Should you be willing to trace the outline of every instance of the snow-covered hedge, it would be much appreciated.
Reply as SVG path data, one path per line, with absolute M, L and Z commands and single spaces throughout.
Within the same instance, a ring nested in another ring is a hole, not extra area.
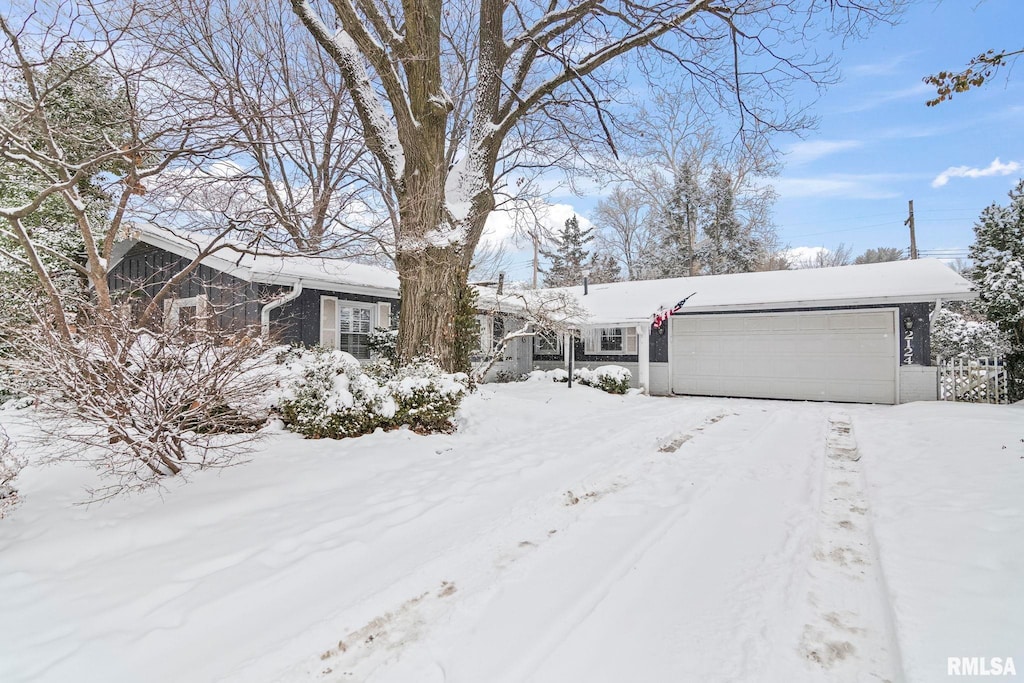
M 286 374 L 278 400 L 278 408 L 288 428 L 310 438 L 341 438 L 369 433 L 378 428 L 391 429 L 406 425 L 420 433 L 452 431 L 452 419 L 468 387 L 468 379 L 465 375 L 444 373 L 433 361 L 421 359 L 397 368 L 391 362 L 383 361 L 364 367 L 351 355 L 340 351 L 320 349 L 296 350 L 286 353 L 282 359 Z
M 996 323 L 985 320 L 974 320 L 958 312 L 943 308 L 935 318 L 931 339 L 933 358 L 974 358 L 1003 355 L 1010 349 L 1006 334 L 1000 331 Z
M 582 384 L 599 388 L 609 393 L 618 394 L 624 394 L 628 392 L 632 375 L 627 368 L 615 365 L 604 365 L 591 370 L 584 368 L 577 369 L 575 373 L 576 379 Z
M 614 365 L 603 365 L 592 370 L 584 367 L 575 369 L 573 375 L 574 381 L 584 385 L 601 389 L 609 393 L 618 394 L 626 394 L 629 390 L 632 376 L 630 371 L 625 367 Z M 547 371 L 535 370 L 529 374 L 528 379 L 535 381 L 542 379 L 564 383 L 568 382 L 568 372 L 562 368 Z

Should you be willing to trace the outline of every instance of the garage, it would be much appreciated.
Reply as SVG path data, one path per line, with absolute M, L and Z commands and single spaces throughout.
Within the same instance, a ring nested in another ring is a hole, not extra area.
M 671 390 L 675 394 L 896 404 L 898 395 L 899 343 L 896 334 L 897 308 L 882 309 L 747 313 L 743 314 L 679 315 L 671 319 L 669 350 Z
M 539 290 L 530 310 L 540 311 L 556 302 L 572 315 L 571 334 L 563 333 L 556 354 L 535 344 L 530 362 L 535 369 L 597 368 L 603 365 L 618 365 L 631 372 L 630 385 L 653 396 L 691 395 L 889 404 L 938 399 L 939 374 L 931 356 L 931 327 L 934 317 L 950 302 L 976 299 L 971 283 L 940 261 L 919 259 L 860 265 L 590 284 L 586 287 Z

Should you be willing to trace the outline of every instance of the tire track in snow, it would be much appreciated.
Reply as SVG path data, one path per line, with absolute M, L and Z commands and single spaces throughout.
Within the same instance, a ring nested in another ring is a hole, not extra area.
M 869 508 L 859 453 L 849 415 L 838 412 L 829 418 L 829 435 L 826 445 L 817 539 L 808 572 L 804 614 L 796 648 L 809 681 L 825 676 L 837 682 L 882 681 L 893 683 L 904 679 L 887 593 L 880 570 L 877 548 L 870 526 Z
M 460 478 L 450 482 L 436 476 L 425 477 L 425 486 L 397 487 L 387 509 L 399 499 L 422 497 L 426 504 L 417 524 L 380 527 L 390 515 L 377 507 L 387 501 L 376 501 L 357 516 L 368 521 L 383 511 L 383 518 L 371 523 L 365 532 L 389 543 L 425 547 L 426 536 L 457 522 L 472 528 L 471 532 L 449 536 L 444 543 L 418 555 L 394 557 L 402 563 L 402 572 L 389 570 L 375 579 L 373 589 L 348 611 L 333 638 L 318 636 L 326 649 L 345 632 L 373 622 L 384 604 L 395 617 L 387 620 L 388 635 L 352 648 L 321 666 L 319 662 L 289 667 L 290 676 L 303 668 L 311 674 L 331 669 L 323 680 L 368 680 L 381 665 L 390 672 L 411 645 L 429 635 L 432 625 L 488 593 L 496 584 L 522 573 L 530 556 L 575 525 L 584 509 L 590 507 L 599 496 L 588 496 L 579 507 L 564 506 L 567 487 L 611 496 L 612 490 L 626 487 L 655 459 L 664 458 L 655 452 L 656 436 L 666 423 L 687 421 L 700 430 L 724 414 L 720 405 L 704 401 L 691 405 L 669 402 L 637 400 L 606 404 L 611 398 L 598 394 L 598 408 L 569 424 L 551 411 L 539 415 L 535 430 L 517 433 L 502 443 L 502 452 L 522 452 L 526 456 L 503 462 L 458 447 L 459 435 L 444 438 L 454 447 L 437 449 L 448 461 L 443 472 L 461 471 L 460 463 L 480 473 L 468 488 Z M 545 447 L 545 442 L 564 443 L 564 434 L 579 434 L 582 422 L 594 439 L 585 446 L 594 456 L 583 459 Z M 443 580 L 460 586 L 454 600 L 414 602 L 406 609 L 401 606 Z M 505 496 L 512 502 L 496 517 L 473 515 L 475 500 Z M 464 491 L 465 500 L 452 500 L 449 483 Z M 528 483 L 532 479 L 545 482 L 546 490 Z
M 765 585 L 784 585 L 800 544 L 791 541 L 800 516 L 786 501 L 808 476 L 806 462 L 797 456 L 782 464 L 759 456 L 776 453 L 778 444 L 820 423 L 816 419 L 804 420 L 783 409 L 767 415 L 748 410 L 732 425 L 731 435 L 709 434 L 707 439 L 688 441 L 678 452 L 674 468 L 653 466 L 642 481 L 594 503 L 579 522 L 546 547 L 536 551 L 516 581 L 492 588 L 488 604 L 480 606 L 465 643 L 444 666 L 450 681 L 593 680 L 626 680 L 608 670 L 585 670 L 594 653 L 612 653 L 626 645 L 640 649 L 632 661 L 641 664 L 644 645 L 661 643 L 655 650 L 694 644 L 699 633 L 710 626 L 714 643 L 692 648 L 672 662 L 721 675 L 729 661 L 713 654 L 731 654 L 734 677 L 756 675 L 769 648 L 763 635 L 772 629 L 774 602 L 765 600 Z M 670 506 L 647 505 L 646 515 L 637 509 L 667 475 L 701 481 L 683 501 Z M 652 623 L 632 624 L 628 634 L 608 630 L 609 624 L 630 623 L 634 593 L 651 599 L 652 584 L 663 589 L 652 594 L 664 598 L 664 605 L 652 606 Z M 752 508 L 750 518 L 733 516 L 721 523 L 730 508 L 758 497 L 766 476 L 774 477 L 759 501 L 785 509 L 769 516 Z M 739 537 L 716 542 L 715 523 Z M 771 518 L 768 538 L 761 521 Z M 762 575 L 767 565 L 772 575 L 766 580 Z M 641 675 L 636 680 L 662 680 Z M 682 565 L 678 577 L 672 564 Z

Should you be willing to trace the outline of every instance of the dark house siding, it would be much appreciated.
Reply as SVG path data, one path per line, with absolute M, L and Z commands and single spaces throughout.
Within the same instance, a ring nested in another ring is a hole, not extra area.
M 930 316 L 935 304 L 925 303 L 900 304 L 898 331 L 900 339 L 900 365 L 916 365 L 927 366 L 931 365 L 930 337 Z M 912 319 L 912 327 L 909 335 L 905 325 L 907 318 Z M 911 353 L 906 353 L 908 336 L 909 337 Z
M 201 264 L 177 288 L 170 298 L 177 299 L 205 295 L 214 310 L 218 328 L 227 331 L 249 329 L 259 334 L 263 306 L 290 291 L 292 287 L 248 282 Z M 133 246 L 108 275 L 108 285 L 139 309 L 151 300 L 168 280 L 183 271 L 191 260 L 144 243 Z M 304 289 L 298 298 L 271 311 L 271 329 L 276 341 L 311 346 L 319 343 L 320 296 L 332 296 L 345 300 L 372 303 L 386 301 L 391 304 L 392 320 L 398 320 L 398 299 L 335 291 Z
M 202 295 L 206 296 L 214 311 L 218 328 L 224 330 L 237 330 L 259 327 L 262 303 L 280 294 L 282 287 L 250 283 L 201 264 L 177 288 L 169 298 L 178 299 Z M 117 291 L 129 302 L 139 308 L 148 303 L 168 280 L 183 271 L 191 260 L 144 243 L 138 243 L 111 270 L 108 276 L 108 283 L 112 291 Z
M 306 346 L 314 346 L 320 342 L 320 300 L 322 296 L 329 296 L 348 301 L 371 303 L 386 302 L 391 304 L 392 321 L 396 321 L 399 303 L 397 299 L 336 291 L 313 289 L 304 289 L 299 297 L 270 312 L 271 327 L 284 343 L 299 343 Z

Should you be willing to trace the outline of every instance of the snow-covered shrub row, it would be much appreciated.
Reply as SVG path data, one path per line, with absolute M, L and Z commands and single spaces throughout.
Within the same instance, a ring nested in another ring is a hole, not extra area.
M 576 370 L 575 375 L 578 381 L 582 384 L 599 388 L 609 393 L 618 394 L 624 394 L 628 392 L 632 375 L 630 371 L 625 367 L 613 365 L 604 365 L 591 370 L 584 368 Z
M 26 460 L 14 451 L 14 445 L 1 426 L 0 429 L 0 520 L 17 504 L 19 499 L 17 491 L 13 484 L 13 480 L 26 464 Z
M 406 425 L 420 433 L 452 431 L 454 414 L 468 389 L 468 378 L 463 374 L 447 374 L 433 361 L 422 359 L 397 367 L 385 357 L 364 367 L 351 355 L 341 351 L 319 348 L 311 350 L 294 349 L 280 359 L 290 377 L 282 383 L 282 392 L 278 399 L 278 408 L 288 428 L 310 438 L 339 438 L 369 433 L 378 428 L 391 429 Z
M 612 394 L 625 394 L 629 391 L 632 374 L 627 368 L 615 365 L 603 365 L 592 370 L 584 367 L 574 369 L 573 379 L 583 385 L 598 388 Z M 562 368 L 547 371 L 535 370 L 529 374 L 528 379 L 535 381 L 541 379 L 564 383 L 568 382 L 568 372 Z
M 933 325 L 931 340 L 933 358 L 975 358 L 1004 355 L 1009 349 L 1007 335 L 1001 331 L 996 323 L 986 320 L 973 320 L 958 312 L 943 308 L 936 317 Z
M 544 370 L 536 369 L 527 374 L 526 381 L 551 381 L 555 382 L 566 383 L 568 379 L 568 372 L 560 367 L 552 370 Z

